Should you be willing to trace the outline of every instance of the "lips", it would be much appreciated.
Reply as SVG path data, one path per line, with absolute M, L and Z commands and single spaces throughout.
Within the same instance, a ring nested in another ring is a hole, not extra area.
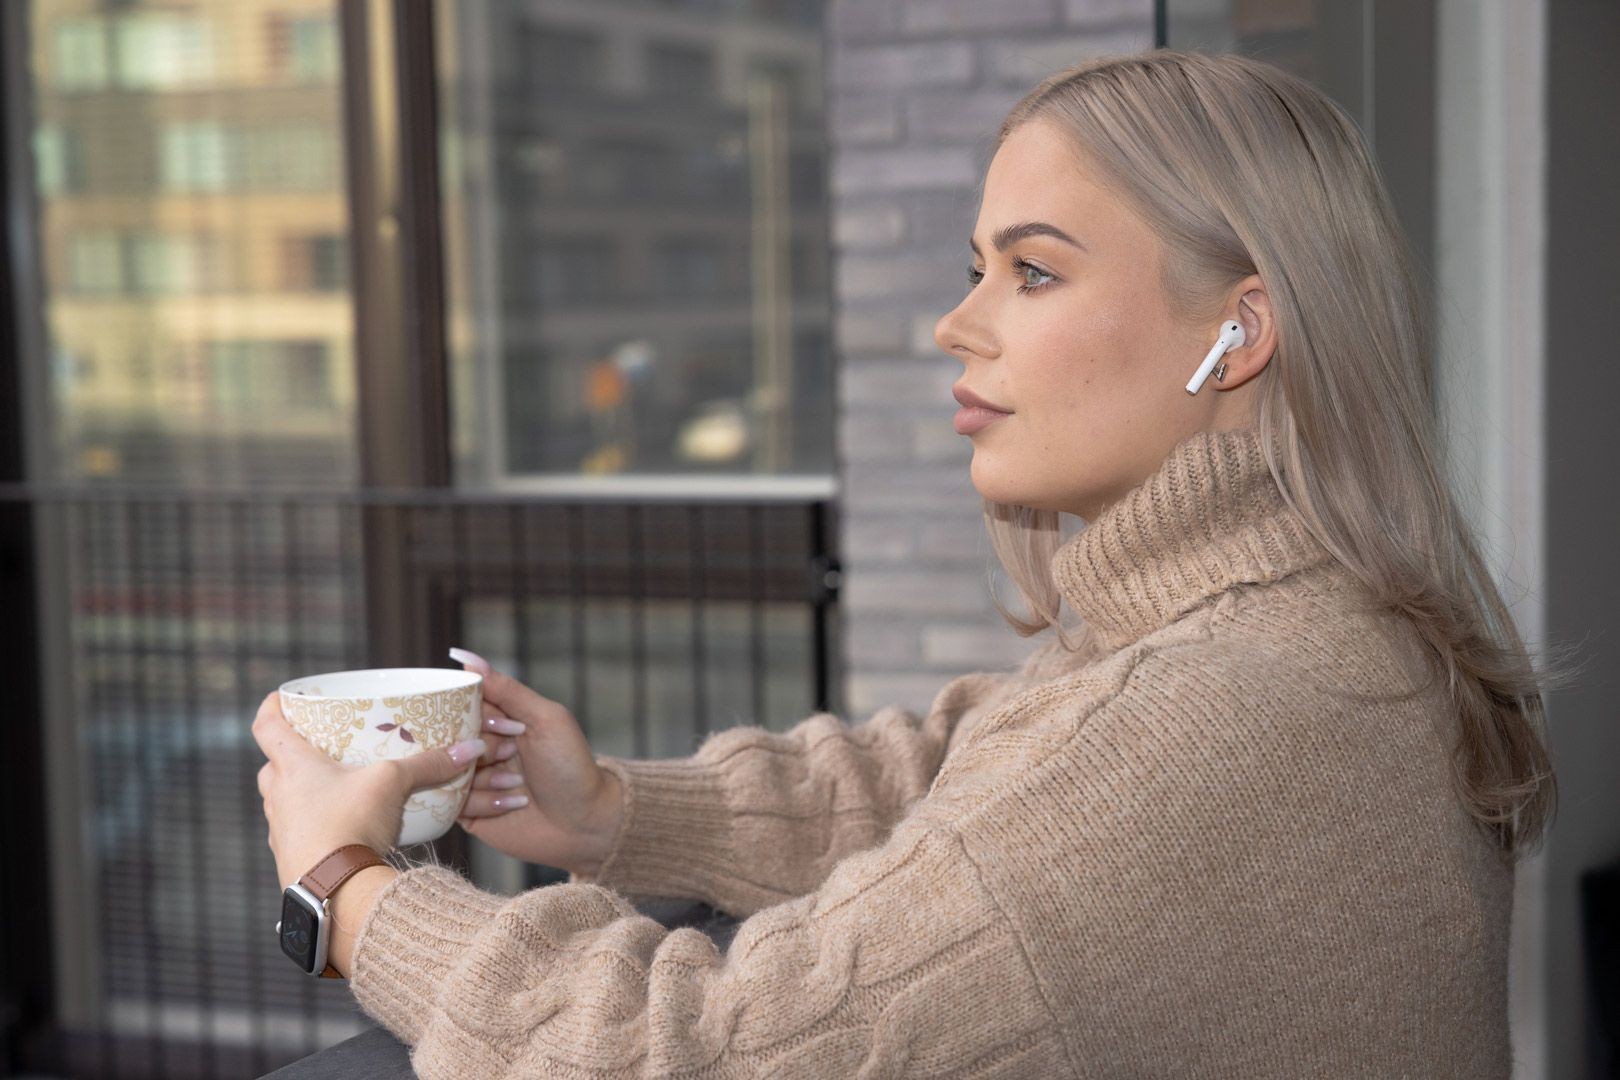
M 977 408 L 990 410 L 997 413 L 1010 414 L 1012 411 L 977 395 L 963 387 L 953 386 L 952 390 L 954 398 L 961 405 L 967 408 Z

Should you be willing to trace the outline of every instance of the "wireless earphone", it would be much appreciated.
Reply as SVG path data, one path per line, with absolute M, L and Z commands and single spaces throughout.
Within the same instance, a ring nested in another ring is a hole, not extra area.
M 1245 331 L 1238 321 L 1228 321 L 1222 324 L 1219 338 L 1206 356 L 1185 388 L 1188 393 L 1195 395 L 1223 353 L 1229 349 L 1242 346 L 1245 341 Z M 1225 366 L 1223 361 L 1220 371 L 1216 374 L 1217 382 L 1224 378 Z

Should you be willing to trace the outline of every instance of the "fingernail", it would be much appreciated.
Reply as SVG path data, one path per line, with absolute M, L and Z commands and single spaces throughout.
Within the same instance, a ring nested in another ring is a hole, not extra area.
M 496 751 L 493 760 L 498 762 L 507 760 L 517 752 L 517 745 L 513 742 L 505 742 Z
M 528 805 L 529 799 L 527 795 L 519 794 L 515 795 L 498 797 L 492 800 L 492 806 L 498 809 L 513 809 Z
M 491 787 L 497 789 L 508 789 L 522 785 L 524 781 L 522 774 L 507 772 L 491 773 L 489 781 Z
M 465 765 L 483 754 L 487 749 L 487 744 L 481 737 L 453 744 L 448 750 L 448 754 L 454 763 L 458 765 Z
M 503 717 L 490 717 L 485 720 L 485 727 L 498 734 L 509 735 L 517 735 L 525 732 L 526 727 L 522 722 Z
M 492 668 L 488 662 L 473 652 L 457 647 L 451 647 L 448 654 L 453 660 L 473 668 L 482 674 L 487 675 L 492 673 Z

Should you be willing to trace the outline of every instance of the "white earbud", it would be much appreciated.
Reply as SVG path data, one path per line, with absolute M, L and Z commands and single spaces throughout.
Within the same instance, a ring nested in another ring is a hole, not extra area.
M 1245 331 L 1238 321 L 1228 321 L 1222 324 L 1218 339 L 1204 359 L 1187 385 L 1185 390 L 1190 394 L 1196 394 L 1222 354 L 1229 349 L 1240 347 L 1245 343 Z

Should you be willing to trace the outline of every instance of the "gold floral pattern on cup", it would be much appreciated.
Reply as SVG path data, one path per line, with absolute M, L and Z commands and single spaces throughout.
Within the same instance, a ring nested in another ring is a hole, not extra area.
M 284 702 L 284 710 L 290 723 L 312 743 L 334 758 L 340 760 L 352 741 L 355 734 L 365 728 L 365 713 L 372 708 L 373 700 L 318 699 L 312 700 L 294 698 Z
M 451 745 L 458 740 L 462 719 L 472 705 L 475 691 L 473 686 L 402 697 L 382 698 L 383 707 L 394 710 L 390 722 L 377 725 L 379 730 L 388 731 L 397 729 L 401 738 L 430 749 Z

